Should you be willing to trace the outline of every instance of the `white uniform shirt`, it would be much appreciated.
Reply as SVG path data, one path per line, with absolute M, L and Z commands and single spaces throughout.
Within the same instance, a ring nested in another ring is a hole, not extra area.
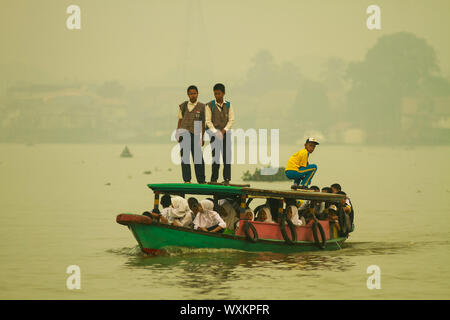
M 213 211 L 209 211 L 208 213 L 203 212 L 199 212 L 195 218 L 194 221 L 194 228 L 195 230 L 202 227 L 204 228 L 208 228 L 213 226 L 218 225 L 224 229 L 226 228 L 226 224 L 217 212 Z
M 162 216 L 167 220 L 169 220 L 170 208 L 171 207 L 165 207 L 167 208 L 163 208 L 160 212 L 161 216 Z
M 192 222 L 193 213 L 191 211 L 187 213 L 186 214 L 180 221 L 179 219 L 179 221 L 183 227 L 190 227 L 190 226 Z

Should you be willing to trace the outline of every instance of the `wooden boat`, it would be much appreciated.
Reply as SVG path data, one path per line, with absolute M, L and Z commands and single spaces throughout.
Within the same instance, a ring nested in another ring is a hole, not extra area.
M 317 220 L 311 210 L 313 218 L 305 226 L 295 227 L 284 212 L 283 202 L 296 201 L 297 199 L 310 200 L 312 204 L 323 201 L 334 203 L 339 208 L 337 212 L 344 213 L 339 202 L 345 196 L 341 195 L 307 191 L 279 191 L 227 185 L 169 183 L 165 184 L 149 184 L 148 187 L 154 191 L 154 210 L 158 208 L 160 194 L 178 195 L 184 197 L 188 195 L 201 195 L 212 196 L 215 201 L 225 198 L 233 198 L 240 202 L 241 213 L 245 210 L 248 200 L 254 198 L 264 198 L 276 203 L 280 223 L 268 223 L 245 220 L 240 220 L 234 234 L 214 233 L 163 224 L 147 216 L 128 213 L 119 214 L 116 219 L 117 223 L 128 226 L 137 241 L 142 251 L 146 253 L 159 254 L 164 253 L 165 248 L 172 247 L 207 248 L 225 248 L 256 252 L 267 252 L 288 253 L 319 250 L 339 250 L 353 228 L 347 231 L 342 227 L 331 221 L 325 220 Z

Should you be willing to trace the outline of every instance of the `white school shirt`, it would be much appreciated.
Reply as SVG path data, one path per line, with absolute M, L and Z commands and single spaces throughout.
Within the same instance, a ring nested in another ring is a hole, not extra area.
M 178 220 L 183 226 L 187 226 L 192 222 L 192 218 L 190 212 L 186 213 L 186 215 L 182 218 L 176 218 L 176 217 L 172 215 L 172 207 L 166 207 L 168 208 L 163 208 L 161 211 L 161 216 L 162 216 L 167 220 L 169 224 L 173 223 L 174 220 Z M 186 225 L 183 223 L 187 223 L 187 225 Z
M 169 221 L 170 207 L 165 207 L 167 208 L 163 208 L 160 212 L 161 216 L 162 216 L 167 220 Z
M 197 100 L 195 103 L 191 103 L 189 99 L 187 106 L 188 111 L 191 112 L 196 106 L 198 102 Z M 179 119 L 183 119 L 183 115 L 181 109 L 182 108 L 178 108 L 178 117 Z
M 192 222 L 192 218 L 193 214 L 192 211 L 188 211 L 185 216 L 180 220 L 179 221 L 183 227 L 190 227 L 190 225 Z
M 217 131 L 212 122 L 212 115 L 210 107 L 206 106 L 205 109 L 205 122 L 208 128 L 214 133 L 218 132 Z M 232 105 L 230 102 L 230 105 L 228 113 L 228 121 L 224 129 L 226 131 L 230 130 L 234 121 L 234 110 Z M 223 110 L 223 106 L 228 102 L 224 99 L 222 104 L 219 104 L 216 100 L 215 102 L 215 106 L 219 108 L 218 109 L 221 113 Z
M 209 211 L 211 212 L 205 213 L 207 214 L 199 212 L 194 220 L 194 228 L 195 230 L 202 227 L 204 228 L 208 228 L 213 226 L 218 225 L 224 229 L 226 228 L 226 224 L 217 212 L 213 211 Z

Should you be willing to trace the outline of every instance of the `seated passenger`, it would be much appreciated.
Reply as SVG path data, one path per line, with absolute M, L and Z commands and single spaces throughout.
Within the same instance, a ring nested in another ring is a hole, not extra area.
M 337 183 L 331 185 L 331 189 L 333 194 L 336 194 L 341 191 L 341 186 Z
M 187 227 L 192 229 L 194 228 L 194 224 L 193 222 L 198 212 L 198 209 L 199 203 L 197 199 L 193 197 L 189 197 L 187 201 L 188 201 L 188 205 L 190 209 L 191 217 L 191 221 Z
M 180 227 L 188 227 L 192 220 L 191 210 L 190 209 L 187 200 L 179 196 L 175 196 L 171 198 L 171 204 L 168 209 L 161 213 L 161 222 Z
M 233 231 L 235 230 L 235 224 L 239 219 L 237 213 L 234 208 L 232 204 L 229 200 L 223 199 L 222 199 L 218 201 L 218 212 L 219 214 L 226 224 L 226 229 Z
M 328 220 L 334 222 L 338 230 L 340 230 L 339 220 L 337 214 L 337 209 L 336 205 L 332 204 L 333 205 L 330 205 L 328 212 Z
M 323 187 L 321 191 L 321 192 L 326 193 L 333 193 L 331 187 Z
M 194 220 L 194 230 L 201 230 L 207 232 L 217 232 L 222 233 L 226 227 L 226 224 L 217 212 L 213 211 L 214 205 L 213 201 L 207 200 L 202 200 L 198 205 L 194 205 L 194 208 L 198 208 L 198 212 Z
M 335 222 L 335 224 L 338 230 L 341 230 L 341 226 L 339 222 L 338 211 L 338 210 L 337 206 L 333 204 L 329 207 L 329 211 L 328 216 L 329 216 L 329 220 Z M 350 230 L 351 226 L 351 222 L 350 215 L 346 210 L 344 206 L 345 206 L 345 199 L 343 199 L 342 201 L 341 199 L 341 204 L 343 207 L 345 214 L 344 218 L 347 230 Z
M 194 219 L 193 214 L 186 199 L 177 196 L 177 197 L 172 198 L 172 210 L 171 215 L 174 219 L 172 223 L 174 226 L 181 227 L 189 228 L 189 227 Z
M 287 217 L 291 220 L 295 227 L 296 226 L 301 226 L 306 224 L 305 218 L 303 216 L 299 218 L 298 210 L 296 206 L 292 205 L 291 205 L 287 207 L 286 211 Z
M 346 196 L 344 197 L 346 198 L 341 200 L 341 204 L 344 210 L 347 214 L 350 214 L 351 211 L 351 207 L 349 199 L 347 197 L 345 192 L 341 191 L 337 192 L 337 194 L 340 194 Z
M 282 209 L 283 205 L 283 200 L 279 199 L 269 198 L 267 198 L 266 203 L 267 207 L 270 208 L 271 213 L 273 221 L 278 222 L 280 221 L 279 212 L 279 208 L 281 207 Z
M 263 208 L 262 206 L 258 212 L 258 220 L 262 222 L 269 223 L 274 223 L 273 219 L 272 221 L 272 216 L 269 208 L 265 206 Z
M 339 184 L 335 183 L 336 184 L 331 185 L 332 193 L 336 194 L 340 194 L 340 192 L 343 192 L 341 186 Z M 346 200 L 347 205 L 351 207 L 351 203 L 350 198 L 347 197 Z
M 327 214 L 328 214 L 328 208 L 330 207 L 331 203 L 327 201 L 324 204 L 324 208 L 323 212 Z M 323 187 L 321 191 L 323 193 L 332 193 L 332 191 L 331 187 Z
M 168 211 L 171 204 L 171 198 L 169 194 L 165 194 L 161 197 L 160 204 L 161 204 L 163 208 L 161 211 L 157 208 L 152 210 L 152 212 L 145 211 L 143 214 L 144 215 L 153 218 L 160 219 L 164 214 L 164 216 L 167 215 L 167 211 Z
M 254 214 L 252 210 L 250 208 L 246 208 L 243 215 L 243 220 L 247 220 L 254 221 Z
M 197 199 L 193 197 L 191 197 L 187 199 L 190 210 L 193 211 L 193 208 L 194 204 L 198 204 L 199 203 Z

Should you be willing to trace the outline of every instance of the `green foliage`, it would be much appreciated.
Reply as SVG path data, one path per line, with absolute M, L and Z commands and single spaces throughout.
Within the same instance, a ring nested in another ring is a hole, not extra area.
M 356 126 L 367 130 L 368 142 L 377 143 L 399 143 L 401 124 L 401 102 L 404 97 L 413 97 L 425 94 L 424 89 L 434 87 L 438 84 L 440 92 L 446 83 L 439 75 L 439 68 L 437 64 L 435 51 L 426 41 L 410 33 L 401 32 L 381 37 L 377 42 L 367 53 L 364 61 L 351 63 L 348 67 L 347 74 L 352 83 L 352 88 L 348 95 L 349 111 L 348 117 Z
M 284 167 L 280 167 L 275 175 L 262 175 L 261 173 L 261 169 L 257 168 L 256 168 L 254 173 L 252 175 L 249 170 L 248 170 L 242 174 L 244 175 L 240 178 L 244 181 L 285 181 L 289 179 L 285 176 L 285 169 Z

